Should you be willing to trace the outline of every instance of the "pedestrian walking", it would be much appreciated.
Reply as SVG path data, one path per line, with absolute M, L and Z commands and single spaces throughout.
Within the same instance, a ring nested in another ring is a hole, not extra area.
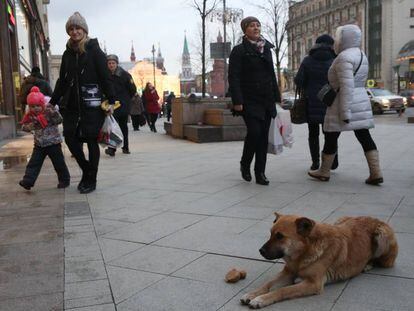
M 128 131 L 128 118 L 131 107 L 131 98 L 135 95 L 137 90 L 134 82 L 132 77 L 129 73 L 119 66 L 119 60 L 117 56 L 113 54 L 107 56 L 107 64 L 110 71 L 115 93 L 115 100 L 118 100 L 120 102 L 121 106 L 114 111 L 113 115 L 115 119 L 119 125 L 123 135 L 123 145 L 122 150 L 124 154 L 130 154 L 129 148 Z M 111 156 L 115 156 L 116 148 L 108 147 L 105 151 L 105 153 Z
M 22 84 L 21 88 L 20 97 L 20 101 L 23 115 L 25 114 L 26 106 L 27 105 L 26 100 L 28 95 L 30 91 L 33 86 L 37 86 L 42 94 L 46 96 L 52 96 L 52 90 L 49 84 L 41 73 L 39 67 L 36 66 L 31 69 L 31 74 L 25 78 Z
M 66 25 L 66 31 L 69 36 L 65 52 L 63 54 L 59 77 L 50 102 L 55 105 L 59 103 L 63 119 L 63 131 L 66 143 L 82 171 L 82 177 L 78 187 L 79 193 L 90 193 L 96 189 L 97 175 L 100 156 L 100 150 L 97 141 L 98 134 L 103 124 L 105 117 L 105 112 L 100 108 L 103 93 L 112 106 L 114 102 L 114 93 L 105 55 L 100 48 L 97 39 L 91 39 L 88 35 L 88 26 L 85 19 L 78 11 L 68 18 Z M 87 143 L 89 157 L 87 161 L 82 148 L 82 143 Z
M 275 75 L 271 50 L 274 46 L 262 37 L 261 32 L 261 24 L 257 18 L 249 16 L 245 18 L 241 21 L 241 25 L 244 35 L 242 43 L 234 47 L 229 58 L 229 86 L 232 99 L 234 113 L 242 116 L 247 128 L 247 134 L 245 138 L 242 157 L 240 163 L 240 167 L 242 178 L 247 181 L 251 181 L 250 164 L 255 156 L 255 163 L 254 168 L 256 183 L 262 185 L 268 185 L 269 181 L 265 175 L 265 169 L 267 157 L 268 135 L 271 119 L 276 117 L 276 102 L 281 102 L 280 92 Z
M 172 107 L 172 102 L 175 97 L 175 96 L 174 92 L 170 92 L 168 96 L 167 95 L 166 103 L 167 117 L 167 121 L 169 122 L 171 117 Z
M 145 124 L 144 109 L 141 97 L 137 92 L 132 99 L 131 102 L 131 106 L 130 113 L 133 127 L 134 131 L 139 131 L 140 124 L 142 126 L 143 122 L 145 126 Z
M 58 128 L 58 124 L 62 123 L 62 117 L 53 105 L 46 104 L 44 95 L 40 91 L 38 87 L 34 86 L 28 95 L 26 101 L 30 110 L 24 116 L 22 120 L 22 130 L 28 132 L 33 132 L 34 136 L 34 146 L 30 160 L 26 167 L 25 175 L 18 184 L 27 190 L 29 190 L 33 187 L 37 179 L 45 159 L 47 155 L 51 160 L 58 177 L 58 181 L 57 188 L 67 188 L 70 184 L 70 175 L 64 159 L 61 146 L 62 138 Z
M 315 170 L 319 169 L 320 163 L 320 148 L 319 137 L 321 125 L 323 130 L 323 124 L 327 106 L 318 99 L 317 95 L 319 90 L 328 83 L 328 71 L 336 55 L 333 49 L 334 39 L 325 33 L 317 38 L 314 46 L 310 49 L 308 54 L 303 60 L 297 73 L 294 80 L 297 87 L 305 97 L 307 106 L 306 109 L 308 128 L 308 140 L 312 163 L 310 169 Z M 332 166 L 332 170 L 338 168 L 338 155 L 337 152 Z
M 311 177 L 324 181 L 328 181 L 330 177 L 330 170 L 337 151 L 338 139 L 342 131 L 354 131 L 355 135 L 363 149 L 368 163 L 370 174 L 368 178 L 365 182 L 372 185 L 377 185 L 383 182 L 383 177 L 380 169 L 379 160 L 379 154 L 376 146 L 370 134 L 369 129 L 374 127 L 373 115 L 370 100 L 367 94 L 365 87 L 368 71 L 368 61 L 365 55 L 360 48 L 362 35 L 360 28 L 356 25 L 346 25 L 337 28 L 335 39 L 335 51 L 337 55 L 328 72 L 328 79 L 331 86 L 337 93 L 332 105 L 328 107 L 324 118 L 325 142 L 322 155 L 322 163 L 320 169 L 308 172 Z
M 161 108 L 159 102 L 159 97 L 157 92 L 154 86 L 149 82 L 147 82 L 146 86 L 143 93 L 143 101 L 145 105 L 145 109 L 147 113 L 148 117 L 148 123 L 150 128 L 154 133 L 157 132 L 156 127 L 155 125 L 158 117 L 159 112 L 160 114 Z

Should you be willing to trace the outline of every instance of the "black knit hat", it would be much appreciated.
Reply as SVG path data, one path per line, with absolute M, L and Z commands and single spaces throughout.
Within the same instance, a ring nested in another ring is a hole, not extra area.
M 257 18 L 252 16 L 249 16 L 247 17 L 243 19 L 242 18 L 241 25 L 240 23 L 243 33 L 247 32 L 246 31 L 246 30 L 250 23 L 255 22 L 259 23 L 260 25 L 260 21 Z
M 324 44 L 332 46 L 334 45 L 334 40 L 331 36 L 327 34 L 324 34 L 320 36 L 316 39 L 316 44 Z

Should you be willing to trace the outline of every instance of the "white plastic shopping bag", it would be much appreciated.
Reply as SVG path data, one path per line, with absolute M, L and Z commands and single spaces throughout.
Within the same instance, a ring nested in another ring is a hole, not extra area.
M 268 153 L 275 154 L 281 154 L 283 151 L 283 147 L 292 147 L 293 143 L 292 126 L 291 124 L 290 113 L 288 110 L 284 110 L 279 106 L 277 104 L 277 114 L 276 118 L 272 119 L 269 130 L 268 149 Z
M 112 115 L 108 115 L 110 116 L 106 116 L 104 123 L 98 135 L 98 143 L 102 145 L 101 146 L 105 147 L 109 146 L 110 147 L 116 148 L 121 146 L 123 142 L 123 137 L 122 132 L 118 124 Z

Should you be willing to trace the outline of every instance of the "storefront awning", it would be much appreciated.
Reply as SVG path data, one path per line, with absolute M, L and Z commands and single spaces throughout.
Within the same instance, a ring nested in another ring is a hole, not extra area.
M 405 61 L 403 60 L 414 58 L 414 40 L 411 40 L 403 46 L 399 52 L 397 57 L 397 61 Z

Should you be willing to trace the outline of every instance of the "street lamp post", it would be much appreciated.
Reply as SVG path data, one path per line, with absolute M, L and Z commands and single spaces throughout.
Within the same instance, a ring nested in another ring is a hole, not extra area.
M 156 84 L 155 71 L 155 51 L 156 51 L 153 43 L 152 48 L 152 50 L 151 50 L 153 58 L 153 80 L 154 88 L 156 88 Z
M 224 67 L 224 97 L 226 97 L 227 89 L 227 82 L 228 84 L 227 77 L 227 64 L 226 45 L 226 25 L 227 21 L 226 4 L 226 0 L 223 0 L 223 43 L 224 41 L 223 47 Z

